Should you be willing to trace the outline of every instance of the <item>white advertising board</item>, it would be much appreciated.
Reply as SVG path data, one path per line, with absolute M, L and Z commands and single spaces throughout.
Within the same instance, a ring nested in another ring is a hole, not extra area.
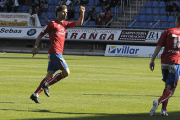
M 0 13 L 0 26 L 41 26 L 39 19 L 37 15 L 37 14 L 32 15 L 32 16 L 28 13 Z
M 156 47 L 144 46 L 136 46 L 120 45 L 107 45 L 106 48 L 104 56 L 116 56 L 131 57 L 148 57 L 146 58 L 152 57 L 153 54 Z M 164 48 L 163 47 L 157 56 L 157 58 L 161 58 L 160 57 L 162 53 Z
M 0 38 L 4 38 L 17 39 L 28 39 L 26 38 L 32 39 L 36 39 L 42 29 L 43 28 L 28 28 L 20 27 L 22 28 L 18 27 L 17 28 L 15 27 L 0 27 Z
M 106 42 L 141 42 L 157 43 L 157 42 L 161 35 L 163 31 L 145 30 L 146 31 L 138 30 L 119 30 L 105 29 L 101 29 L 85 28 L 81 27 L 83 28 L 75 28 L 67 29 L 66 32 L 66 40 L 83 41 L 87 41 Z M 0 27 L 0 38 L 26 39 L 26 38 L 33 39 L 37 37 L 41 31 L 42 31 L 43 27 L 6 27 L 2 26 L 4 27 Z M 47 33 L 43 38 L 44 39 L 49 39 L 49 37 Z

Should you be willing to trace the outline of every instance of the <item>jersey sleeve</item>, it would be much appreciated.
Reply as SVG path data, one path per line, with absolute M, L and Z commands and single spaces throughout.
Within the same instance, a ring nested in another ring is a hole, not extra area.
M 162 34 L 160 38 L 157 43 L 157 45 L 161 46 L 165 46 L 166 42 L 167 34 L 167 30 L 165 30 Z
M 66 28 L 74 28 L 75 26 L 76 21 L 72 22 L 68 22 Z
M 53 29 L 53 23 L 52 22 L 48 22 L 47 24 L 43 29 L 40 34 L 42 36 L 43 36 L 48 33 Z

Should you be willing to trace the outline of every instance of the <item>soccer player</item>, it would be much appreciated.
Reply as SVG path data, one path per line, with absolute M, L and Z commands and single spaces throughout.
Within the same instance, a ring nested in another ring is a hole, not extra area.
M 175 22 L 175 28 L 170 28 L 165 30 L 162 34 L 160 38 L 157 43 L 157 46 L 154 52 L 154 55 L 153 55 L 149 66 L 152 72 L 154 69 L 154 65 L 155 67 L 154 61 L 159 52 L 164 45 L 164 50 L 161 56 L 161 66 L 163 79 L 162 79 L 165 83 L 165 87 L 162 95 L 158 100 L 154 100 L 152 109 L 150 111 L 150 116 L 153 116 L 159 105 L 162 103 L 161 115 L 166 116 L 168 116 L 166 110 L 169 98 L 174 94 L 179 78 L 180 74 L 180 16 L 178 16 Z
M 56 13 L 56 18 L 54 21 L 48 22 L 46 26 L 44 28 L 39 35 L 36 40 L 35 45 L 31 52 L 33 56 L 36 55 L 37 49 L 40 42 L 43 36 L 48 33 L 49 35 L 51 45 L 48 52 L 49 56 L 49 60 L 48 65 L 46 77 L 42 80 L 40 84 L 36 90 L 30 97 L 35 103 L 40 103 L 38 97 L 43 90 L 44 90 L 44 92 L 49 98 L 49 87 L 62 79 L 66 77 L 70 74 L 70 71 L 67 64 L 62 55 L 63 53 L 65 38 L 65 33 L 67 28 L 73 28 L 73 27 L 82 25 L 84 19 L 85 7 L 81 6 L 79 8 L 79 14 L 80 14 L 79 18 L 76 22 L 72 22 L 66 21 L 65 20 L 67 16 L 67 7 L 64 5 L 60 5 L 56 10 L 55 15 Z M 58 70 L 61 70 L 61 72 L 56 74 L 57 69 Z

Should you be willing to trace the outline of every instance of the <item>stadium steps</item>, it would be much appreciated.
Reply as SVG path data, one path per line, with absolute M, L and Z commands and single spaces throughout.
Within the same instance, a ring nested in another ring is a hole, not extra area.
M 122 14 L 121 14 L 117 16 L 117 20 L 121 23 L 118 27 L 126 27 L 128 22 L 129 22 L 135 17 L 133 16 L 139 13 L 139 9 L 136 10 L 136 2 L 137 1 L 138 1 L 138 2 L 142 8 L 145 4 L 146 3 L 141 1 L 143 0 L 138 0 L 134 1 L 130 1 L 130 2 L 129 6 L 125 6 L 125 8 Z M 131 6 L 131 11 L 130 9 Z M 130 14 L 131 12 L 131 16 Z

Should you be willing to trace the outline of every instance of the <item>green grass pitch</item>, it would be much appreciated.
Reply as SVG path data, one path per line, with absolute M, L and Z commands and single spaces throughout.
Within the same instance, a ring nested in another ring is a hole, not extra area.
M 159 98 L 162 94 L 164 83 L 160 80 L 162 79 L 160 67 L 160 59 L 156 59 L 155 64 L 155 70 L 151 73 L 149 66 L 150 58 L 138 58 L 116 57 L 92 56 L 85 56 L 63 55 L 70 69 L 71 75 L 54 85 L 50 89 L 50 98 L 46 97 L 43 92 L 40 96 L 40 100 L 43 104 L 36 104 L 29 98 L 46 74 L 48 60 L 46 54 L 37 54 L 33 59 L 31 54 L 22 54 L 2 53 L 0 56 L 0 120 L 161 120 L 159 119 L 168 120 L 180 120 L 180 91 L 178 86 L 173 97 L 170 98 L 168 108 L 169 117 L 160 116 L 161 104 L 159 107 L 155 115 L 151 117 L 149 116 L 149 112 L 152 107 L 152 101 Z

